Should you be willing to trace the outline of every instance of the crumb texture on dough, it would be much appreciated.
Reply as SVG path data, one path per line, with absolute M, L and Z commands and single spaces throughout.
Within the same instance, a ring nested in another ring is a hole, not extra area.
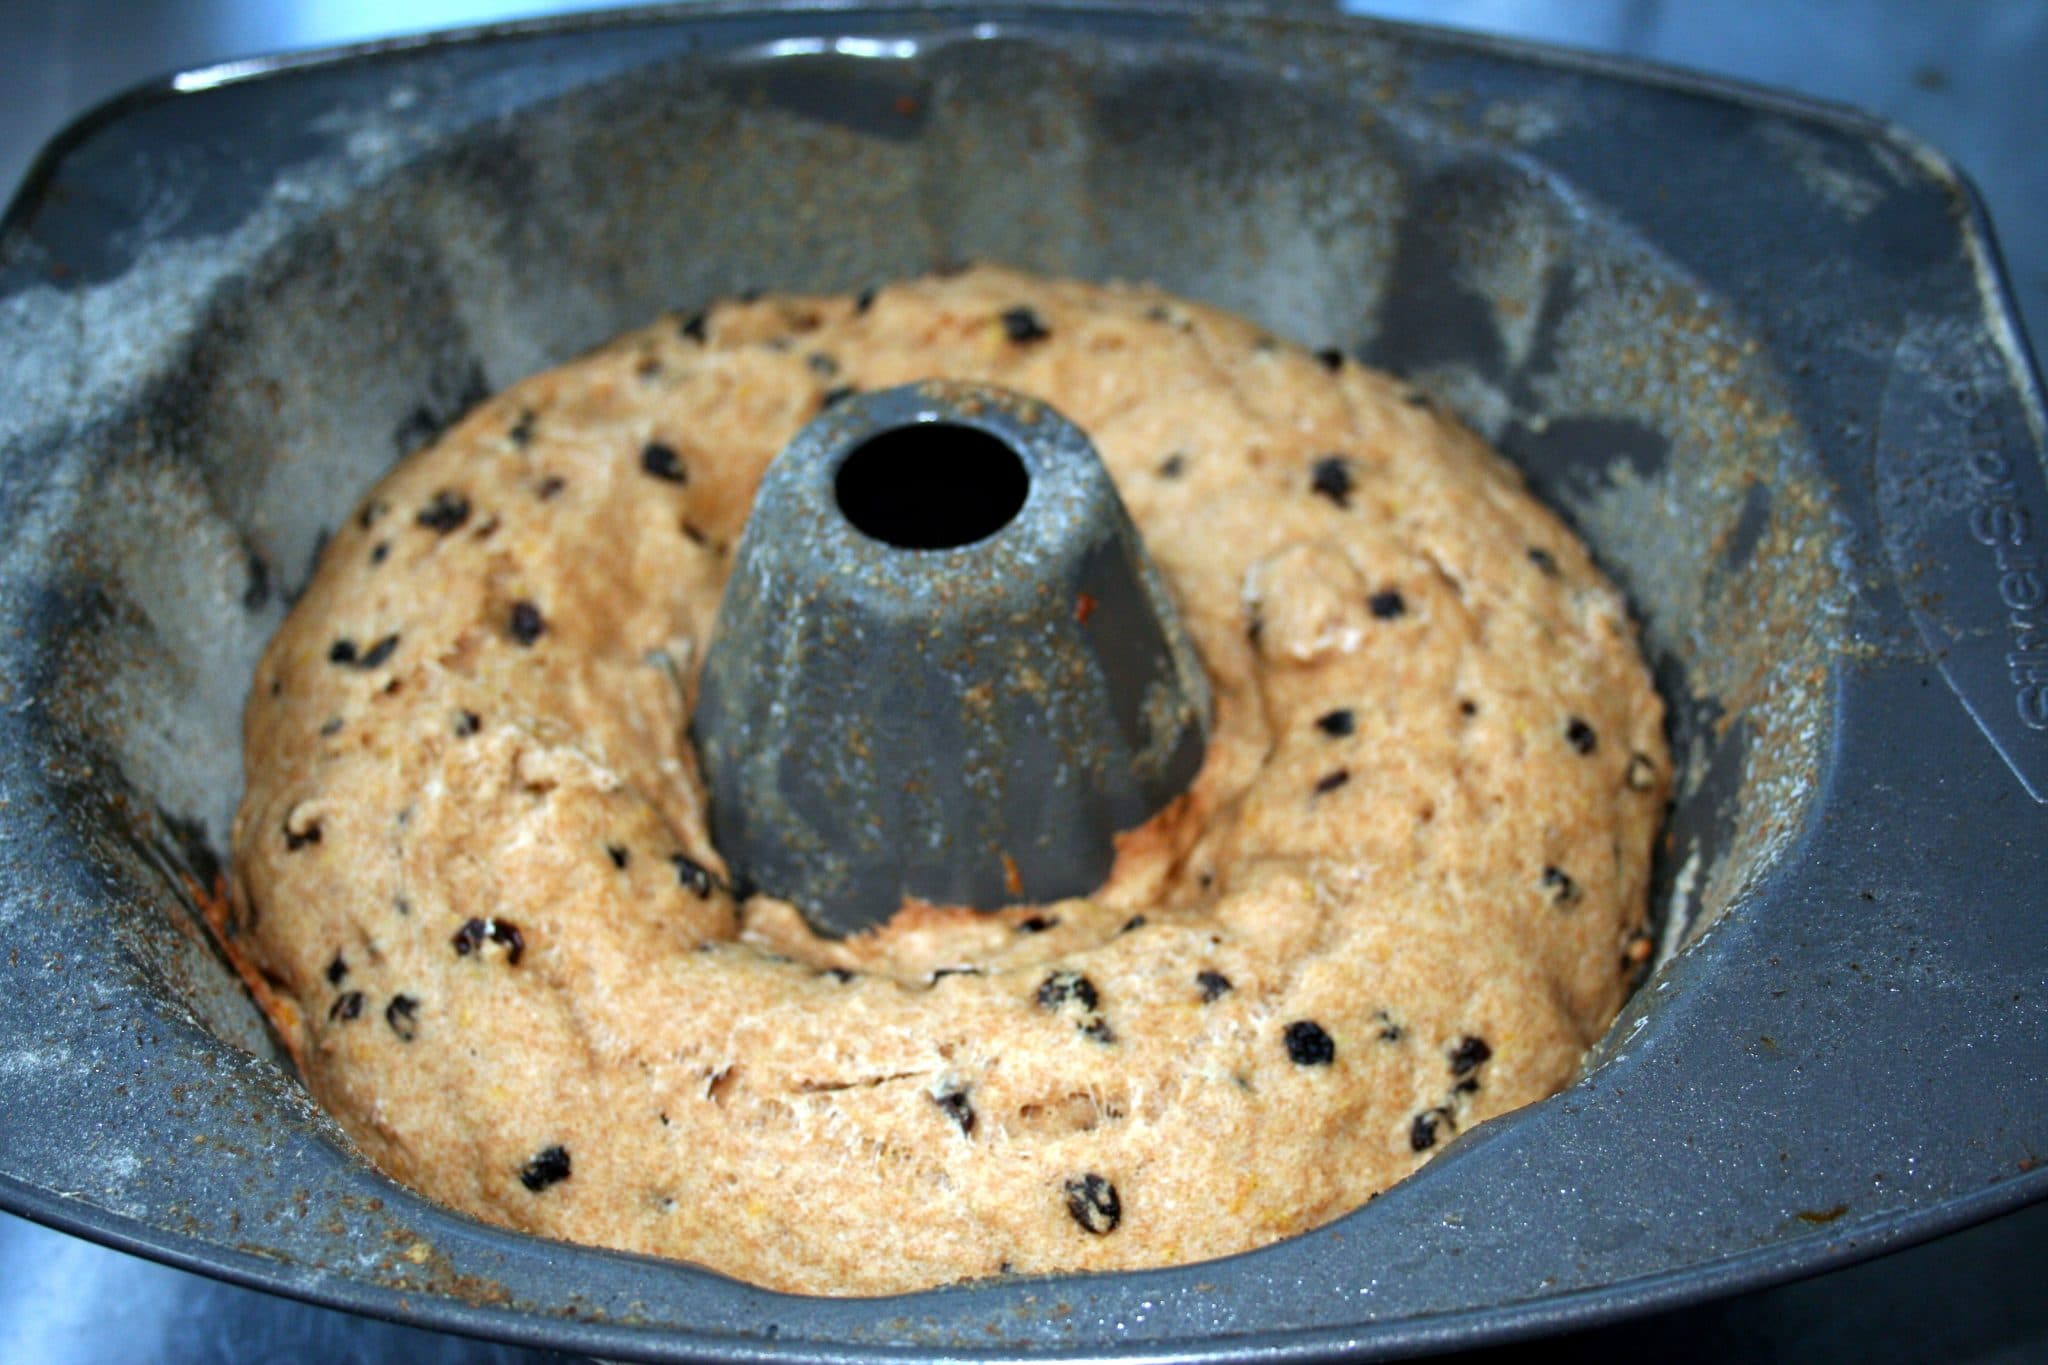
M 1460 1130 L 1556 1090 L 1615 1014 L 1642 949 L 1649 853 L 1669 780 L 1661 714 L 1622 602 L 1571 534 L 1472 433 L 1392 377 L 1276 341 L 1241 319 L 1143 287 L 1101 286 L 981 268 L 850 297 L 767 297 L 659 322 L 503 392 L 383 479 L 352 514 L 259 666 L 245 719 L 246 791 L 234 828 L 236 947 L 286 1007 L 273 1011 L 317 1096 L 383 1170 L 437 1199 L 515 1229 L 699 1262 L 765 1286 L 812 1293 L 889 1293 L 982 1276 L 1166 1265 L 1242 1251 L 1329 1221 L 1415 1169 Z M 1111 879 L 1092 897 L 981 915 L 924 908 L 843 943 L 813 937 L 787 904 L 732 897 L 685 735 L 700 656 L 756 483 L 770 458 L 835 395 L 935 377 L 985 381 L 1041 397 L 1091 434 L 1180 607 L 1216 694 L 1211 751 L 1188 796 L 1122 841 Z

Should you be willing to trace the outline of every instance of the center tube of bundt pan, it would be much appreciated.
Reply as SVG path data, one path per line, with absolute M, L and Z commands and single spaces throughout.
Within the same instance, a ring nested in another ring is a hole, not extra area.
M 1139 826 L 1187 788 L 1204 760 L 1210 706 L 1206 680 L 1162 583 L 1087 436 L 1043 402 L 987 386 L 935 381 L 849 397 L 805 427 L 764 474 L 709 643 L 692 733 L 709 789 L 711 833 L 737 882 L 793 903 L 817 932 L 840 937 L 884 924 L 908 901 L 986 909 L 1088 894 L 1109 875 L 1118 833 Z

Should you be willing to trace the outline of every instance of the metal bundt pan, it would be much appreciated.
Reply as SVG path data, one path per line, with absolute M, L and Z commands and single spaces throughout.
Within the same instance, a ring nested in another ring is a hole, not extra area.
M 837 1361 L 1055 1353 L 1182 1360 L 1366 1356 L 1527 1334 L 1828 1268 L 1983 1218 L 2048 1190 L 2048 990 L 2048 569 L 2041 403 L 1975 198 L 1939 156 L 1875 122 L 1745 89 L 1532 48 L 1340 20 L 1153 8 L 745 6 L 574 21 L 190 73 L 81 121 L 45 156 L 0 232 L 0 839 L 0 1205 L 118 1246 L 282 1293 L 442 1328 L 617 1357 Z M 307 1100 L 195 920 L 192 887 L 213 880 L 239 782 L 238 711 L 253 661 L 329 527 L 383 467 L 486 392 L 666 308 L 754 285 L 845 290 L 971 257 L 1098 277 L 1138 275 L 1408 373 L 1497 440 L 1580 528 L 1641 613 L 1685 767 L 1656 891 L 1669 951 L 1572 1089 L 1463 1137 L 1417 1177 L 1326 1229 L 1232 1260 L 1156 1272 L 1008 1282 L 867 1302 L 781 1297 L 685 1267 L 515 1236 L 437 1209 L 378 1176 Z

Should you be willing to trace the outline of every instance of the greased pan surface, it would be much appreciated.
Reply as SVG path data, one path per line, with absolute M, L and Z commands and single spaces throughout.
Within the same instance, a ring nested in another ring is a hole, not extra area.
M 2048 576 L 2040 568 L 2043 409 L 1974 199 L 1938 157 L 1873 123 L 1775 97 L 1576 57 L 1352 21 L 1095 7 L 767 8 L 646 12 L 195 73 L 89 116 L 45 157 L 0 231 L 0 701 L 0 1203 L 189 1267 L 348 1308 L 612 1357 L 826 1360 L 1039 1354 L 1221 1359 L 1380 1355 L 1540 1330 L 1839 1264 L 2022 1202 L 2041 1190 L 2044 923 Z M 251 663 L 329 526 L 377 471 L 485 392 L 664 309 L 757 285 L 840 289 L 975 257 L 1091 276 L 1142 276 L 1412 375 L 1495 440 L 1572 520 L 1635 603 L 1673 715 L 1684 775 L 1657 893 L 1670 953 L 1571 1091 L 1467 1136 L 1418 1177 L 1329 1228 L 1252 1255 L 1167 1272 L 1005 1283 L 866 1302 L 790 1299 L 685 1268 L 513 1236 L 430 1207 L 375 1174 L 303 1097 L 195 922 L 239 785 L 238 714 Z

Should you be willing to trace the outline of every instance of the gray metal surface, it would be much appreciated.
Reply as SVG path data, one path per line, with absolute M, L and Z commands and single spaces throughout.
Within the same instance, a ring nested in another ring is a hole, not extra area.
M 763 475 L 707 650 L 692 734 L 708 785 L 712 835 L 736 878 L 795 904 L 819 931 L 839 936 L 885 924 L 908 899 L 984 910 L 1084 895 L 1102 884 L 1115 858 L 1114 834 L 1138 826 L 1186 788 L 1203 762 L 1210 705 L 1207 683 L 1173 605 L 1087 435 L 1045 404 L 1001 389 L 936 380 L 842 399 L 805 426 Z
M 1689 0 L 1344 0 L 1350 13 L 1457 28 L 1719 73 L 1854 106 L 1906 128 L 1943 150 L 1981 190 L 2005 245 L 2014 289 L 2031 336 L 2048 335 L 2048 158 L 2041 157 L 2039 130 L 2048 124 L 2048 6 L 2004 0 L 1801 0 Z M 360 0 L 356 3 L 279 3 L 275 0 L 11 0 L 0 14 L 0 181 L 0 192 L 10 191 L 38 149 L 80 111 L 150 76 L 227 59 L 447 28 L 607 8 L 603 0 Z
M 1967 460 L 1978 419 L 2038 471 L 2042 411 L 1966 191 L 1921 148 L 1852 118 L 1500 48 L 1339 25 L 1142 12 L 999 10 L 984 29 L 911 10 L 736 16 L 559 33 L 343 64 L 128 108 L 50 164 L 0 234 L 0 465 L 6 476 L 0 595 L 24 631 L 5 646 L 0 907 L 13 943 L 0 990 L 0 1104 L 64 1121 L 0 1132 L 0 1188 L 14 1207 L 191 1265 L 335 1303 L 605 1353 L 852 1358 L 923 1349 L 1256 1356 L 1384 1352 L 1542 1328 L 1815 1268 L 1954 1226 L 2039 1189 L 2043 816 L 1992 744 L 2025 754 L 2028 734 L 1973 722 L 1905 604 L 1913 568 L 1975 554 Z M 182 872 L 202 883 L 233 789 L 233 717 L 248 662 L 328 516 L 392 448 L 473 393 L 672 302 L 764 277 L 834 287 L 977 253 L 1089 274 L 1136 273 L 1246 311 L 1312 344 L 1348 343 L 1413 372 L 1500 440 L 1577 521 L 1643 612 L 1688 766 L 1663 884 L 1677 924 L 1707 927 L 1648 984 L 1587 1078 L 1558 1099 L 1472 1133 L 1416 1178 L 1328 1230 L 1209 1267 L 938 1292 L 875 1304 L 788 1300 L 682 1269 L 511 1237 L 432 1210 L 370 1173 L 261 1052 L 253 1015 L 176 911 Z M 1941 598 L 1916 608 L 1978 666 L 1950 671 L 1983 696 L 2000 646 Z M 1930 320 L 1959 327 L 1972 410 L 1937 418 L 1955 380 L 1918 344 Z M 809 196 L 835 203 L 835 238 L 806 226 Z M 1879 498 L 1917 478 L 1958 498 Z M 802 192 L 749 171 L 801 167 Z

